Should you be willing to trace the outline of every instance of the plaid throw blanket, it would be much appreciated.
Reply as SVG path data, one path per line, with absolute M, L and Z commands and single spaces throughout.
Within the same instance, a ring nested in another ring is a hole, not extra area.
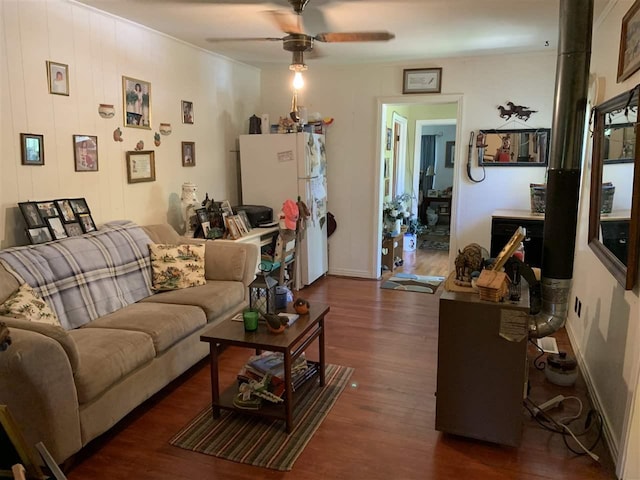
M 55 312 L 65 329 L 73 329 L 151 295 L 150 263 L 148 245 L 152 242 L 142 228 L 129 221 L 118 221 L 106 224 L 98 231 L 45 244 L 10 248 L 0 252 L 0 261 L 20 282 L 29 284 Z

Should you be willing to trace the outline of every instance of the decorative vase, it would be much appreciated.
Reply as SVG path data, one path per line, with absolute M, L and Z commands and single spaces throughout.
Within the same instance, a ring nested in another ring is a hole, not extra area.
M 396 221 L 395 219 L 394 229 L 394 233 L 398 234 L 399 233 L 400 233 L 402 226 L 402 220 L 398 219 Z
M 113 105 L 109 104 L 100 104 L 99 107 L 98 111 L 99 115 L 103 118 L 112 118 L 115 114 L 115 109 Z
M 200 207 L 200 203 L 197 198 L 197 186 L 190 182 L 185 182 L 182 186 L 181 206 L 185 225 L 185 236 L 192 236 L 195 232 L 195 211 Z
M 171 134 L 172 132 L 172 127 L 170 123 L 160 123 L 159 128 L 160 133 L 167 136 Z
M 435 226 L 438 220 L 438 214 L 434 211 L 430 209 L 427 209 L 427 223 L 429 227 Z

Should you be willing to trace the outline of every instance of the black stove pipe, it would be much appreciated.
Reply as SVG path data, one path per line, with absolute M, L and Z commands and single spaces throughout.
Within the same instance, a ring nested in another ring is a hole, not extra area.
M 543 241 L 542 276 L 541 282 L 542 306 L 540 313 L 531 317 L 529 324 L 529 336 L 538 338 L 552 334 L 564 325 L 567 315 L 575 249 L 583 138 L 585 122 L 591 49 L 593 10 L 593 0 L 560 0 L 560 17 L 557 67 L 549 166 L 547 174 L 547 184 Z

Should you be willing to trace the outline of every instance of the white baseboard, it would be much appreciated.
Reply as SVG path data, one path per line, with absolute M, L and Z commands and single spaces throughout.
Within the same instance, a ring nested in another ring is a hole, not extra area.
M 601 416 L 603 424 L 603 429 L 604 437 L 611 454 L 616 470 L 617 477 L 620 478 L 620 474 L 619 470 L 621 466 L 618 464 L 619 450 L 619 446 L 612 432 L 609 421 L 604 411 L 600 398 L 592 380 L 588 368 L 587 368 L 581 351 L 574 346 L 579 344 L 571 328 L 571 323 L 567 322 L 565 326 L 568 336 L 586 384 L 591 400 Z
M 379 278 L 379 277 L 375 275 L 368 271 L 347 269 L 335 268 L 330 268 L 328 274 L 338 276 L 353 277 L 371 279 L 375 280 Z

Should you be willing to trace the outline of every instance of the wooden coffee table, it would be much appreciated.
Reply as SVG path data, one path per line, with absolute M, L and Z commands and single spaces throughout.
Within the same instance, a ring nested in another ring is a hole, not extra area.
M 326 304 L 313 304 L 308 314 L 300 315 L 296 322 L 280 334 L 270 333 L 263 321 L 259 322 L 258 330 L 254 332 L 245 332 L 243 322 L 234 321 L 230 318 L 209 329 L 200 337 L 201 341 L 208 342 L 210 346 L 210 355 L 212 402 L 212 413 L 214 418 L 218 418 L 222 408 L 247 414 L 286 420 L 286 432 L 291 433 L 293 426 L 292 412 L 295 400 L 291 369 L 293 363 L 317 338 L 318 342 L 319 362 L 308 362 L 312 371 L 304 383 L 318 375 L 321 388 L 325 383 L 324 318 L 331 308 Z M 233 400 L 238 391 L 237 381 L 220 394 L 219 385 L 218 355 L 222 348 L 227 345 L 278 352 L 282 352 L 284 356 L 285 390 L 283 404 L 269 404 L 265 401 L 259 410 L 240 409 L 234 406 Z

